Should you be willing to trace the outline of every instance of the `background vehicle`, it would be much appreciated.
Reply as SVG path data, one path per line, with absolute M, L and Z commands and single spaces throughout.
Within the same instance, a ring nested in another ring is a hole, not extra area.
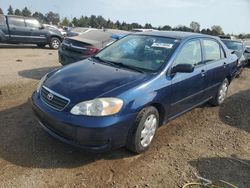
M 246 39 L 245 41 L 244 39 L 244 43 L 246 47 L 245 53 L 244 54 L 246 59 L 247 59 L 249 65 L 250 63 L 250 39 Z
M 239 76 L 242 71 L 244 67 L 247 63 L 247 61 L 244 54 L 246 49 L 246 48 L 242 42 L 234 40 L 222 39 L 222 42 L 226 45 L 229 50 L 236 55 L 237 55 L 238 59 L 238 65 L 237 63 L 238 68 L 238 72 L 237 75 Z
M 76 27 L 74 28 L 68 28 L 66 32 L 67 32 L 66 36 L 70 37 L 77 36 L 90 31 L 97 30 L 96 28 L 81 27 Z
M 67 34 L 67 32 L 62 28 L 60 28 L 54 25 L 45 24 L 41 24 L 47 29 L 51 29 L 54 30 L 52 29 L 57 30 L 62 34 L 60 35 L 66 36 Z
M 94 55 L 95 54 L 101 49 L 118 39 L 125 35 L 129 34 L 129 32 L 120 30 L 109 29 L 105 30 L 100 29 L 97 29 L 93 30 L 89 30 L 86 32 L 74 37 L 68 37 L 64 39 L 60 48 L 58 52 L 59 58 L 59 62 L 63 65 L 76 62 L 84 59 Z
M 17 44 L 21 43 L 28 44 L 36 44 L 40 47 L 43 47 L 48 44 L 52 49 L 58 49 L 63 38 L 62 34 L 57 30 L 55 30 L 45 29 L 39 21 L 33 18 L 29 18 L 20 16 L 8 16 L 0 15 L 0 42 L 5 43 L 10 43 Z
M 77 62 L 54 71 L 43 77 L 32 97 L 33 108 L 43 128 L 52 135 L 64 142 L 94 151 L 104 151 L 114 148 L 125 146 L 132 151 L 138 153 L 145 151 L 152 141 L 159 126 L 208 101 L 215 105 L 219 105 L 223 103 L 226 97 L 228 87 L 235 75 L 237 57 L 231 53 L 219 39 L 211 36 L 192 33 L 178 32 L 149 32 L 128 35 L 108 46 L 96 55 L 83 61 Z

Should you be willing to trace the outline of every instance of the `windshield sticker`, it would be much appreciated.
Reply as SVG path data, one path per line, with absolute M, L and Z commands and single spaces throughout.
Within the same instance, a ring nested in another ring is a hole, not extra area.
M 173 44 L 165 43 L 153 43 L 151 47 L 165 48 L 170 49 L 173 47 Z

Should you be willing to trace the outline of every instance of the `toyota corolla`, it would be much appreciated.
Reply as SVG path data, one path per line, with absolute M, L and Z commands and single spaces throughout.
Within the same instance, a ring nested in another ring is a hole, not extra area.
M 140 153 L 146 150 L 152 142 L 158 127 L 205 102 L 209 102 L 214 105 L 219 105 L 223 103 L 226 97 L 229 84 L 235 76 L 237 69 L 236 65 L 237 57 L 229 52 L 219 38 L 200 34 L 181 32 L 166 32 L 154 31 L 148 32 L 131 34 L 119 40 L 107 47 L 91 58 L 54 70 L 43 77 L 32 97 L 32 103 L 33 109 L 42 127 L 50 134 L 64 142 L 93 151 L 104 151 L 125 146 L 130 150 L 136 153 Z

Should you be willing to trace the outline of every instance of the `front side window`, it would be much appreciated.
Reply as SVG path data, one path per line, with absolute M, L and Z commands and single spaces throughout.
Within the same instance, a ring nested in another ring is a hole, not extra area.
M 217 41 L 211 40 L 205 40 L 207 39 L 203 40 L 204 50 L 205 56 L 205 60 L 206 62 L 213 61 L 221 59 L 221 48 Z
M 176 60 L 174 62 L 173 67 L 179 64 L 190 64 L 194 66 L 196 66 L 202 64 L 202 59 L 201 48 L 200 41 L 198 40 L 194 40 L 186 43 L 177 56 Z
M 95 56 L 105 61 L 116 63 L 117 65 L 122 64 L 127 66 L 132 67 L 138 68 L 147 71 L 154 72 L 160 69 L 161 66 L 166 62 L 166 58 L 171 54 L 175 47 L 178 43 L 178 40 L 171 38 L 161 37 L 157 36 L 135 35 L 130 35 L 123 38 L 112 44 L 106 48 Z
M 27 27 L 38 28 L 42 27 L 41 26 L 41 25 L 38 20 L 34 19 L 27 19 L 25 20 Z
M 9 25 L 13 27 L 25 27 L 24 19 L 23 18 L 9 17 L 8 20 Z

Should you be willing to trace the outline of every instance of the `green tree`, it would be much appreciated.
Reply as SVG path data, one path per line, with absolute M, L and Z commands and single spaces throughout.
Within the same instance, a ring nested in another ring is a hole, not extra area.
M 211 27 L 212 31 L 212 34 L 215 35 L 223 35 L 224 33 L 221 26 L 217 25 L 215 25 Z
M 26 6 L 22 11 L 22 15 L 26 17 L 30 17 L 31 16 L 31 12 Z
M 195 32 L 200 32 L 200 24 L 198 22 L 192 21 L 190 24 L 190 28 Z
M 74 27 L 78 27 L 79 26 L 78 23 L 78 19 L 75 17 L 74 17 L 71 23 L 71 25 L 72 23 Z
M 179 31 L 192 32 L 193 30 L 192 29 L 188 27 L 183 25 L 180 25 L 172 29 L 174 31 Z
M 0 9 L 0 14 L 4 14 L 1 8 Z
M 88 17 L 84 16 L 86 17 L 82 16 L 81 17 L 78 21 L 78 26 L 81 27 L 87 27 L 88 25 Z
M 42 13 L 38 12 L 34 12 L 36 13 L 33 13 L 32 17 L 33 17 L 37 19 L 41 22 L 43 23 L 46 22 L 45 17 Z
M 10 5 L 7 11 L 8 16 L 9 15 L 13 15 L 14 14 L 12 6 Z
M 161 28 L 159 29 L 162 30 L 169 31 L 173 28 L 170 27 L 172 26 L 166 25 Z
M 146 29 L 152 29 L 153 28 L 151 24 L 150 23 L 146 23 L 144 27 Z
M 69 26 L 70 22 L 66 16 L 61 23 L 62 25 L 63 26 Z
M 21 9 L 16 9 L 14 13 L 16 15 L 21 16 L 22 14 L 23 13 L 19 10 Z
M 46 22 L 50 24 L 57 25 L 58 25 L 58 24 L 60 21 L 60 17 L 58 13 L 55 13 L 51 11 L 47 13 L 45 17 L 46 17 Z

